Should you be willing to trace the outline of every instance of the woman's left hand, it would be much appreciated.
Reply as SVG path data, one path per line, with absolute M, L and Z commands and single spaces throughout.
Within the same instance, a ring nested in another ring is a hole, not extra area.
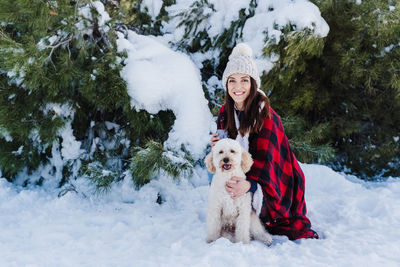
M 228 193 L 229 194 L 230 194 L 232 199 L 236 199 L 246 194 L 249 190 L 251 186 L 250 182 L 242 178 L 237 178 L 239 177 L 234 176 L 226 183 L 225 188 Z

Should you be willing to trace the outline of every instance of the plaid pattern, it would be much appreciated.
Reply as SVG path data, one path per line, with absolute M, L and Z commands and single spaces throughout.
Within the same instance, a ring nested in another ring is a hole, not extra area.
M 304 175 L 296 159 L 294 154 L 291 150 L 289 142 L 284 132 L 283 126 L 279 117 L 274 110 L 270 108 L 272 119 L 265 117 L 262 129 L 258 134 L 251 134 L 249 137 L 249 151 L 253 158 L 254 162 L 251 169 L 247 174 L 247 179 L 258 182 L 262 187 L 264 198 L 260 218 L 265 225 L 270 234 L 285 235 L 291 240 L 303 238 L 318 238 L 318 234 L 311 229 L 311 224 L 309 220 L 306 216 L 306 205 L 304 197 L 305 183 Z M 223 105 L 219 111 L 218 122 L 218 129 L 223 129 L 226 116 Z

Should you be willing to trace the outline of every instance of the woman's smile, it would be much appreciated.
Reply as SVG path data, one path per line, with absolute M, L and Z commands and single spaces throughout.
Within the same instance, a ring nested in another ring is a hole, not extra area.
M 239 96 L 245 94 L 245 92 L 243 91 L 241 92 L 232 92 L 236 95 Z
M 251 83 L 251 79 L 249 75 L 245 74 L 237 73 L 238 74 L 233 74 L 228 77 L 227 83 L 227 87 L 229 95 L 231 96 L 234 101 L 237 108 L 242 109 L 243 107 L 244 102 L 250 93 Z

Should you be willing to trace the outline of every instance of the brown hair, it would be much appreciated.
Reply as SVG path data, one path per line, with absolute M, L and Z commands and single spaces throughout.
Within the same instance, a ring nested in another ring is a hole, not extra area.
M 270 103 L 268 97 L 258 91 L 256 81 L 250 77 L 251 81 L 250 93 L 244 102 L 244 107 L 242 120 L 240 122 L 239 132 L 244 136 L 246 132 L 253 133 L 257 133 L 261 130 L 263 123 L 264 117 L 271 117 L 269 109 Z M 227 116 L 225 126 L 225 130 L 227 130 L 232 138 L 236 138 L 238 131 L 235 124 L 234 113 L 234 101 L 231 97 L 227 91 L 225 95 L 225 102 L 224 104 Z M 260 106 L 262 102 L 264 102 L 264 106 L 260 113 Z M 228 83 L 225 87 L 228 88 Z

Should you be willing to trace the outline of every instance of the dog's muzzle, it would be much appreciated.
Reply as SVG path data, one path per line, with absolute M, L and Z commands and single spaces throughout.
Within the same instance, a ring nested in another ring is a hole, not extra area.
M 228 170 L 231 168 L 231 164 L 229 164 L 229 160 L 230 162 L 229 158 L 225 157 L 223 160 L 224 164 L 222 165 L 223 169 Z
M 223 169 L 228 170 L 230 170 L 231 166 L 231 164 L 224 164 L 222 165 Z

